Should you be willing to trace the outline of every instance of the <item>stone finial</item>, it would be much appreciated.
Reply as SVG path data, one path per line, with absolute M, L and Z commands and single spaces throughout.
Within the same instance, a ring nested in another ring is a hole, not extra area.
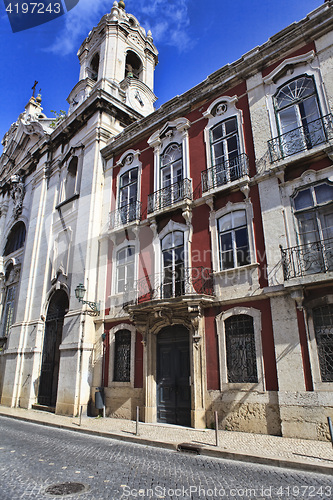
M 147 39 L 148 37 L 149 41 L 153 42 L 153 39 L 151 30 L 148 30 L 147 35 Z

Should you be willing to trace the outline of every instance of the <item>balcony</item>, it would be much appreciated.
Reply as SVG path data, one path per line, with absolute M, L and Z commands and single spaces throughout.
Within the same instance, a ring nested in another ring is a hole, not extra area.
M 311 149 L 319 145 L 324 144 L 333 139 L 333 118 L 331 114 L 325 116 L 283 134 L 269 141 L 268 144 L 271 162 L 272 163 L 279 161 L 285 158 Z
M 306 244 L 285 249 L 281 247 L 282 261 L 284 276 L 285 280 L 302 277 L 318 273 L 326 273 L 333 270 L 333 238 Z
M 111 230 L 119 228 L 129 224 L 136 221 L 137 222 L 141 220 L 141 202 L 137 201 L 126 205 L 125 205 L 114 211 L 110 213 L 109 218 L 109 229 Z
M 195 268 L 182 268 L 177 272 L 160 273 L 144 277 L 137 281 L 135 287 L 137 294 L 135 301 L 136 305 L 155 300 L 166 300 L 179 297 L 198 295 L 214 296 L 213 277 L 212 270 L 204 267 L 197 267 Z M 133 302 L 129 302 L 128 305 L 133 304 Z
M 153 193 L 148 196 L 148 208 L 147 210 L 148 214 L 165 209 L 185 200 L 192 201 L 192 196 L 191 179 L 184 179 L 175 183 L 165 187 Z
M 221 186 L 226 185 L 245 176 L 249 176 L 249 167 L 248 156 L 245 154 L 241 154 L 235 158 L 216 165 L 209 169 L 201 173 L 202 181 L 202 191 L 206 192 L 210 190 Z

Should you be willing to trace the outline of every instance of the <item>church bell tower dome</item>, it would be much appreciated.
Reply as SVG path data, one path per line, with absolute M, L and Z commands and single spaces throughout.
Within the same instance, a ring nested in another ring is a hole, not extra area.
M 147 33 L 134 16 L 125 11 L 125 3 L 121 1 L 115 1 L 109 14 L 104 15 L 97 27 L 93 28 L 82 44 L 78 52 L 80 64 L 80 74 L 79 81 L 70 94 L 68 100 L 70 106 L 69 113 L 73 112 L 95 89 L 101 89 L 127 105 L 141 115 L 145 116 L 154 111 L 154 103 L 156 99 L 154 92 L 154 71 L 158 61 L 158 52 L 154 44 L 151 32 Z

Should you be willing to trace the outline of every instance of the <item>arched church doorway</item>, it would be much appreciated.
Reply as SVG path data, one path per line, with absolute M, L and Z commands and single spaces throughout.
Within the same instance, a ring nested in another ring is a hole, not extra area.
M 157 421 L 165 423 L 187 426 L 191 426 L 191 402 L 190 369 L 189 332 L 185 327 L 180 325 L 163 328 L 157 337 Z
M 52 407 L 56 406 L 59 370 L 60 354 L 59 347 L 61 343 L 63 330 L 64 318 L 69 306 L 68 295 L 62 290 L 58 290 L 53 295 L 49 304 L 45 325 L 44 341 L 43 346 L 41 370 L 40 376 L 38 398 L 38 404 Z

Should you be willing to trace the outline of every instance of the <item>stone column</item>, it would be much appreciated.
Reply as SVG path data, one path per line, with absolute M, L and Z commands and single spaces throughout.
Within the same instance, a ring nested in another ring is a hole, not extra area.
M 202 313 L 201 306 L 198 304 L 194 305 L 188 306 L 188 310 L 191 322 L 191 328 L 192 340 L 190 348 L 191 348 L 191 384 L 192 392 L 191 411 L 191 423 L 194 428 L 206 428 L 205 409 L 206 377 L 206 361 L 205 352 L 204 329 L 204 320 Z

